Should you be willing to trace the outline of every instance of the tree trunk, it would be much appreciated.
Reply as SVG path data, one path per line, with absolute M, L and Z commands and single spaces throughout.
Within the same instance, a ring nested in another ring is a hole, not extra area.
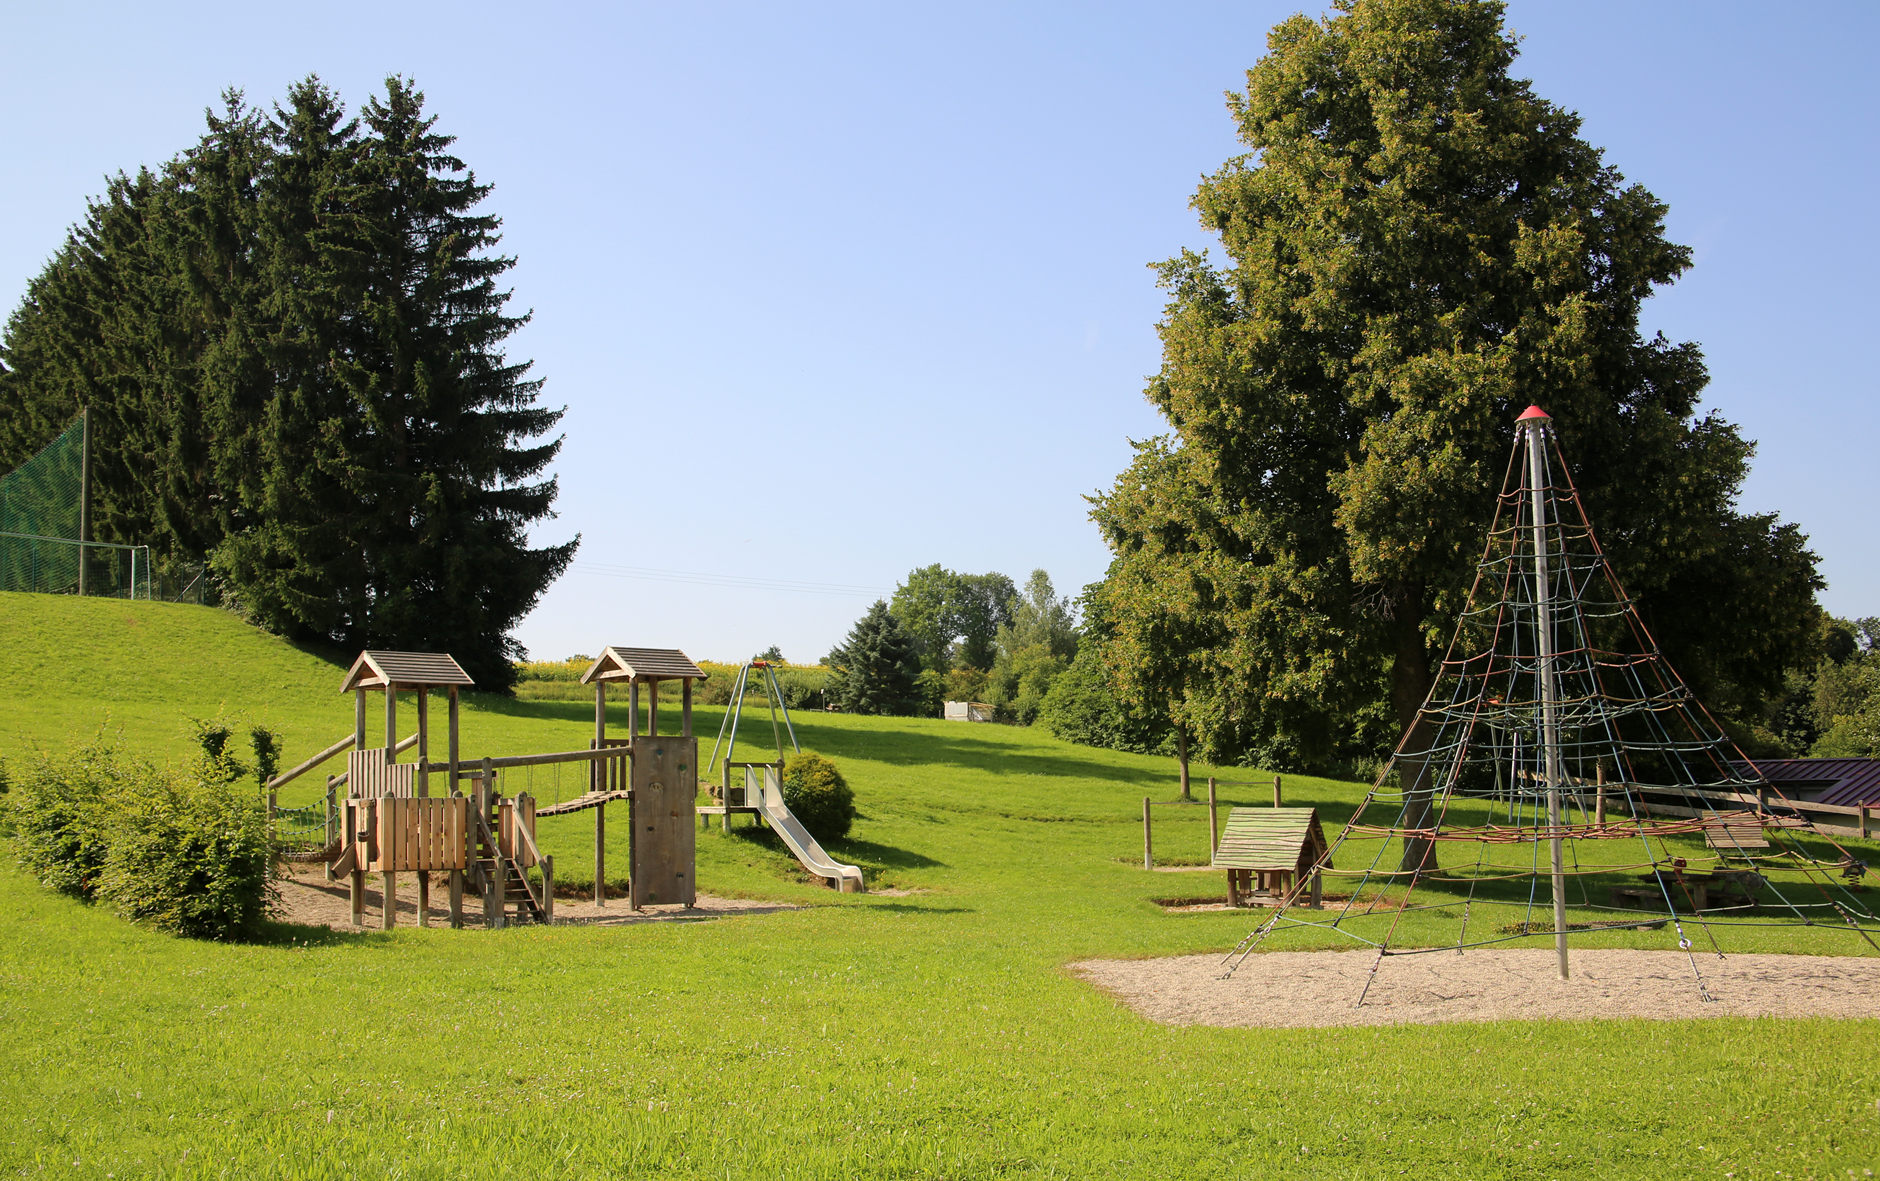
M 1430 728 L 1420 712 L 1433 683 L 1428 654 L 1422 631 L 1423 597 L 1419 590 L 1398 597 L 1397 642 L 1391 674 L 1391 693 L 1394 710 L 1405 736 L 1397 753 L 1397 767 L 1405 800 L 1399 827 L 1426 829 L 1432 825 L 1435 784 L 1431 781 L 1427 758 Z M 1434 868 L 1434 842 L 1426 838 L 1404 838 L 1400 870 L 1410 873 Z

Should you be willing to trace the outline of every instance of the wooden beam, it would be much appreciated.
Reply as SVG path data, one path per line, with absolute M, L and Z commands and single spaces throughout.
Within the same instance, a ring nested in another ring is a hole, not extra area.
M 421 685 L 417 691 L 417 758 L 418 768 L 416 772 L 415 793 L 418 798 L 428 798 L 428 690 Z
M 385 746 L 388 763 L 395 761 L 397 738 L 396 714 L 397 710 L 397 697 L 395 685 L 388 684 L 385 688 Z
M 459 702 L 458 687 L 453 685 L 448 688 L 448 723 L 446 772 L 447 776 L 446 794 L 455 791 L 458 778 L 457 774 L 460 757 L 459 732 Z
M 277 789 L 339 754 L 353 748 L 358 735 L 348 735 L 300 764 L 268 781 L 266 785 L 267 789 Z

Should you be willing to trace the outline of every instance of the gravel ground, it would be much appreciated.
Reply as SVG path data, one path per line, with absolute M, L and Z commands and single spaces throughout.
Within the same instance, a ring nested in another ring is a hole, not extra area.
M 1571 952 L 1571 980 L 1559 981 L 1552 949 L 1482 950 L 1387 956 L 1360 1008 L 1355 1004 L 1377 958 L 1374 952 L 1278 952 L 1252 955 L 1225 981 L 1222 954 L 1135 960 L 1093 960 L 1070 965 L 1070 970 L 1152 1021 L 1174 1025 L 1297 1027 L 1601 1017 L 1663 1019 L 1734 1016 L 1880 1017 L 1880 958 L 1756 954 L 1696 957 L 1696 966 L 1713 1001 L 1704 1002 L 1693 973 L 1691 958 L 1681 951 L 1583 950 Z

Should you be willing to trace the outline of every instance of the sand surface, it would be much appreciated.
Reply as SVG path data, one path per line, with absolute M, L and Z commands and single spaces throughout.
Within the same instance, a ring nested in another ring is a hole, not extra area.
M 1552 949 L 1482 950 L 1385 956 L 1361 1008 L 1355 1005 L 1376 959 L 1375 952 L 1279 952 L 1250 955 L 1228 980 L 1222 980 L 1223 954 L 1136 960 L 1093 960 L 1070 965 L 1070 970 L 1154 1021 L 1176 1025 L 1298 1027 L 1564 1018 L 1628 1018 L 1671 1019 L 1732 1016 L 1880 1017 L 1880 958 L 1756 954 L 1696 957 L 1696 970 L 1713 1001 L 1704 1001 L 1689 957 L 1681 951 L 1587 950 L 1571 952 L 1571 980 L 1559 981 Z
M 799 908 L 775 903 L 700 895 L 691 910 L 680 906 L 649 906 L 636 913 L 623 898 L 610 898 L 606 906 L 557 897 L 555 908 L 555 925 L 622 925 L 650 922 L 693 921 L 742 914 L 759 914 Z M 327 926 L 339 930 L 357 930 L 351 922 L 348 886 L 345 881 L 326 882 L 320 865 L 293 865 L 294 876 L 281 883 L 283 907 L 278 917 L 289 922 Z M 399 874 L 396 922 L 401 928 L 418 924 L 416 874 Z M 434 874 L 431 895 L 431 924 L 436 927 L 448 927 L 448 895 L 445 874 Z M 383 903 L 376 874 L 370 875 L 365 893 L 364 929 L 380 930 Z M 465 896 L 464 911 L 465 928 L 483 928 L 482 904 L 472 896 Z

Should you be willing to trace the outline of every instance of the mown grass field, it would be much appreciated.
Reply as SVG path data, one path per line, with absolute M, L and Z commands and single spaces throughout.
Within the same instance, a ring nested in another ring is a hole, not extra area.
M 286 926 L 261 945 L 203 945 L 150 934 L 0 870 L 0 990 L 10 1035 L 0 1041 L 0 1170 L 9 1175 L 212 1177 L 1409 1177 L 1432 1178 L 1841 1177 L 1880 1167 L 1880 1023 L 1816 1020 L 1513 1023 L 1370 1029 L 1260 1031 L 1156 1027 L 1065 972 L 1076 959 L 1225 950 L 1247 930 L 1245 914 L 1165 914 L 1153 898 L 1221 891 L 1212 874 L 1146 873 L 1140 868 L 1140 798 L 1175 794 L 1169 762 L 1082 748 L 1007 727 L 817 715 L 797 718 L 803 742 L 840 760 L 865 815 L 831 852 L 905 894 L 841 896 L 802 883 L 779 852 L 745 833 L 701 835 L 699 877 L 703 890 L 807 903 L 805 910 L 716 921 L 631 927 L 345 933 Z M 107 728 L 129 747 L 168 759 L 188 755 L 187 717 L 237 709 L 285 734 L 290 763 L 349 730 L 335 665 L 201 608 L 0 595 L 0 750 L 12 766 Z M 473 700 L 464 712 L 466 756 L 578 747 L 591 731 L 591 705 Z M 1733 950 L 1862 953 L 1844 932 L 1774 928 L 1734 938 Z M 561 879 L 582 881 L 592 830 L 582 816 L 542 824 Z M 1193 858 L 1206 852 L 1204 809 L 1158 808 L 1157 850 Z M 1363 793 L 1360 786 L 1288 776 L 1287 797 L 1341 819 Z M 1668 947 L 1667 932 L 1594 935 L 1577 945 Z M 547 798 L 580 790 L 541 771 L 508 784 Z M 1454 919 L 1431 913 L 1406 917 L 1411 935 L 1435 941 Z M 746 741 L 768 741 L 768 718 L 746 723 Z M 721 713 L 698 710 L 706 749 Z

